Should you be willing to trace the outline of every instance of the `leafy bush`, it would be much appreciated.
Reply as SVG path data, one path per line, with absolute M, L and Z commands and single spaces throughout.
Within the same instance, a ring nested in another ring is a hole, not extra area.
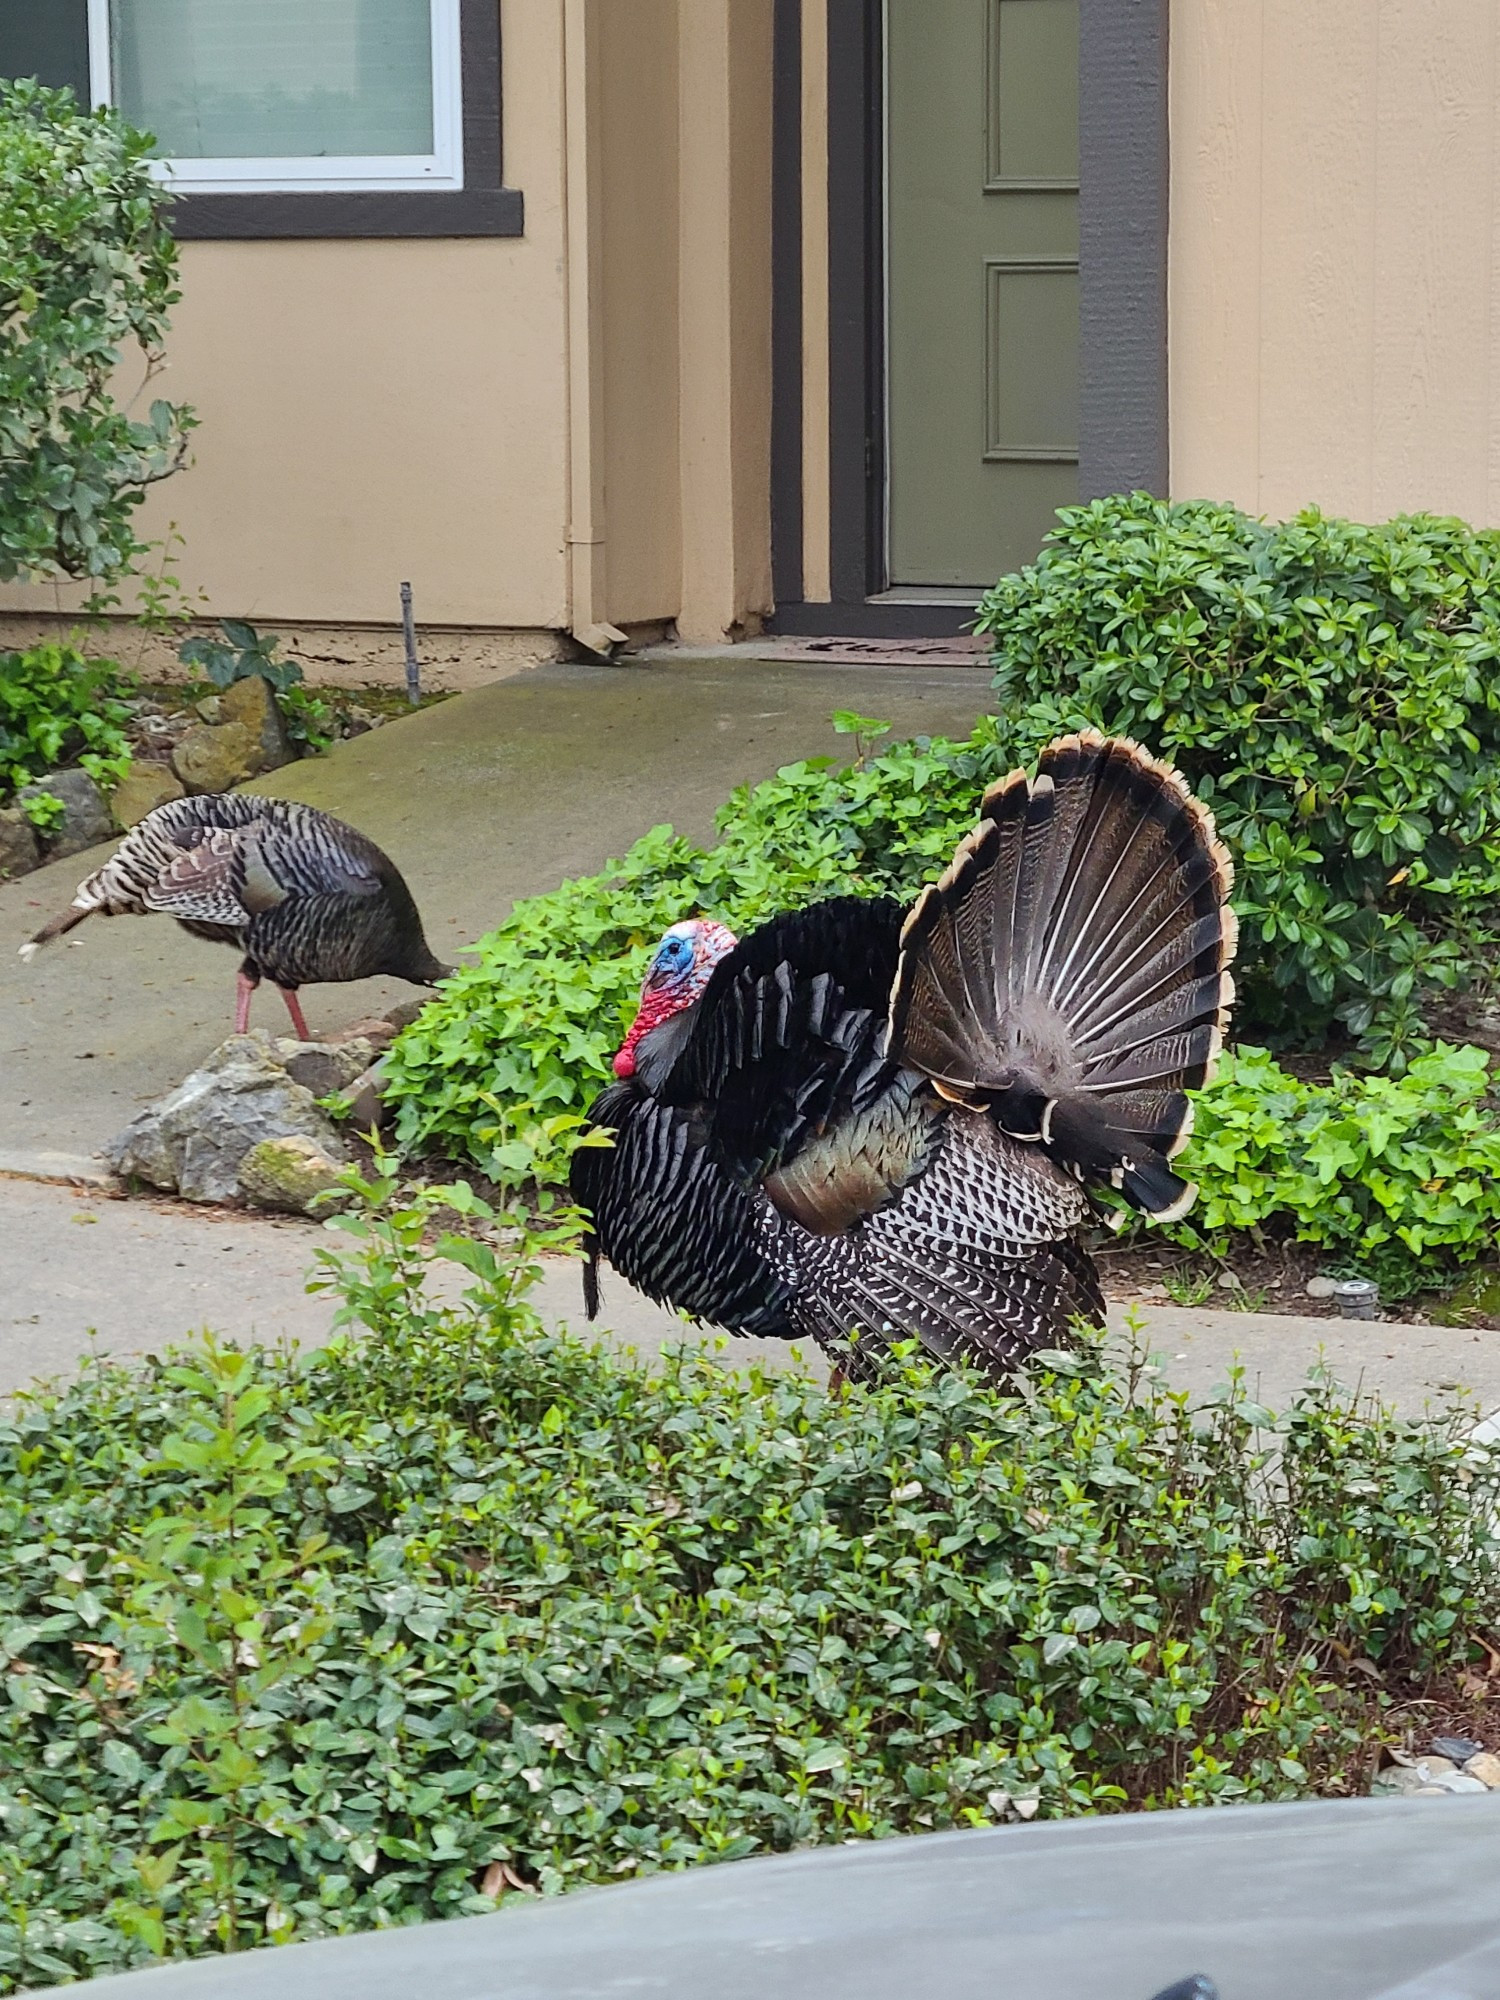
M 111 390 L 123 343 L 134 342 L 145 355 L 147 380 L 158 371 L 169 309 L 176 301 L 176 247 L 162 219 L 166 196 L 148 172 L 149 136 L 132 131 L 113 111 L 81 112 L 70 94 L 23 81 L 0 85 L 0 344 L 0 579 L 31 575 L 111 579 L 128 571 L 141 551 L 131 520 L 146 488 L 181 466 L 192 413 L 161 399 L 151 404 L 147 422 L 136 421 L 117 406 Z
M 1190 1163 L 1202 1193 L 1193 1213 L 1172 1232 L 1178 1240 L 1224 1253 L 1232 1233 L 1277 1228 L 1327 1249 L 1350 1268 L 1377 1277 L 1390 1298 L 1445 1281 L 1455 1265 L 1493 1254 L 1500 1239 L 1500 1128 L 1485 1106 L 1490 1060 L 1482 1049 L 1439 1046 L 1415 1058 L 1402 1078 L 1337 1071 L 1328 1087 L 1300 1082 L 1260 1049 L 1242 1047 L 1227 1058 L 1211 1086 L 1198 1094 Z
M 765 1850 L 1006 1818 L 1340 1790 L 1384 1713 L 1466 1659 L 1470 1634 L 1500 1613 L 1491 1528 L 1500 1474 L 1446 1429 L 1354 1407 L 1322 1381 L 1277 1419 L 1231 1390 L 1197 1422 L 1148 1372 L 1062 1358 L 1022 1396 L 914 1368 L 871 1392 L 831 1399 L 801 1375 L 730 1374 L 691 1351 L 653 1374 L 540 1326 L 525 1300 L 537 1239 L 504 1253 L 471 1236 L 444 1245 L 472 1274 L 467 1307 L 433 1304 L 419 1247 L 440 1201 L 489 1224 L 462 1188 L 380 1213 L 391 1184 L 373 1183 L 337 1286 L 373 1332 L 304 1356 L 200 1346 L 138 1371 L 102 1364 L 0 1418 L 0 1651 L 8 1700 L 0 1715 L 0 1991 L 143 1960 L 474 1911 L 508 1887 L 546 1891 Z
M 42 644 L 20 652 L 0 653 L 0 804 L 18 788 L 64 763 L 75 761 L 107 788 L 128 768 L 131 753 L 124 727 L 128 717 L 121 671 L 113 662 L 88 660 L 72 646 Z
M 1481 975 L 1500 929 L 1500 787 L 1494 778 L 1500 739 L 1500 534 L 1424 516 L 1368 527 L 1309 513 L 1275 527 L 1210 502 L 1165 504 L 1138 493 L 1067 510 L 1035 564 L 1001 581 L 982 603 L 980 628 L 993 636 L 1003 734 L 1020 762 L 1061 729 L 1084 723 L 1137 736 L 1175 762 L 1211 807 L 1237 862 L 1243 1027 L 1321 1038 L 1335 1020 L 1369 1039 L 1376 1055 L 1399 1054 L 1418 1032 L 1420 991 Z
M 649 952 L 667 926 L 699 911 L 742 931 L 783 909 L 837 893 L 914 895 L 972 825 L 977 800 L 990 776 L 1007 767 L 983 730 L 967 745 L 919 738 L 842 770 L 830 756 L 785 765 L 771 781 L 737 790 L 718 816 L 719 843 L 706 852 L 660 826 L 599 873 L 519 903 L 393 1047 L 388 1088 L 401 1144 L 447 1151 L 507 1180 L 510 1171 L 494 1157 L 495 1135 L 518 1117 L 579 1113 L 601 1082 L 631 1020 Z M 842 714 L 843 733 L 862 736 L 885 725 Z

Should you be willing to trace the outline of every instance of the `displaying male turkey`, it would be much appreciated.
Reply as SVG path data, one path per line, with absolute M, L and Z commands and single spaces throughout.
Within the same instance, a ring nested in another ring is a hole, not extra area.
M 310 1039 L 297 992 L 303 984 L 344 982 L 382 974 L 429 986 L 451 973 L 428 948 L 415 902 L 394 863 L 364 834 L 327 814 L 301 803 L 235 793 L 175 799 L 155 809 L 129 831 L 107 863 L 82 883 L 70 908 L 46 924 L 20 951 L 23 959 L 94 914 L 169 914 L 195 935 L 232 945 L 244 954 L 238 977 L 235 1033 L 246 1032 L 252 993 L 265 976 L 281 990 L 298 1037 Z
M 1132 742 L 1084 733 L 1050 745 L 1033 780 L 1018 770 L 984 795 L 980 824 L 908 914 L 892 901 L 839 898 L 773 919 L 738 944 L 722 925 L 695 919 L 672 926 L 651 962 L 638 1015 L 589 1118 L 615 1141 L 575 1155 L 573 1195 L 593 1216 L 584 1302 L 597 1314 L 599 1256 L 648 1296 L 734 1333 L 816 1339 L 852 1375 L 867 1375 L 885 1344 L 913 1337 L 936 1356 L 967 1356 L 996 1375 L 1104 1313 L 1098 1275 L 1076 1233 L 1092 1208 L 1086 1189 L 1113 1186 L 1134 1209 L 1163 1221 L 1181 1216 L 1196 1193 L 1168 1164 L 1190 1132 L 1189 1091 L 1209 1077 L 1232 1001 L 1231 867 L 1208 812 L 1176 773 Z

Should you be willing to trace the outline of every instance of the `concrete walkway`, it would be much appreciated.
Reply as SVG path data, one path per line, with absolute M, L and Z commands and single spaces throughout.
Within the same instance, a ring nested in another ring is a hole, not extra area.
M 118 1354 L 154 1350 L 207 1323 L 232 1338 L 322 1340 L 333 1308 L 303 1286 L 321 1232 L 314 1225 L 243 1217 L 6 1177 L 79 1168 L 144 1103 L 172 1086 L 229 1031 L 234 961 L 161 920 L 93 922 L 24 967 L 15 950 L 103 855 L 100 849 L 0 887 L 0 1395 L 73 1366 L 91 1344 Z M 528 669 L 274 775 L 264 788 L 325 807 L 364 828 L 393 854 L 411 880 L 439 953 L 452 954 L 500 920 L 516 899 L 598 866 L 662 820 L 701 840 L 730 789 L 797 757 L 844 748 L 827 723 L 832 710 L 849 707 L 890 720 L 899 734 L 965 732 L 987 705 L 988 676 L 974 669 L 841 667 L 752 661 L 739 654 L 605 667 L 561 664 Z M 1151 1307 L 1143 1316 L 1174 1382 L 1197 1393 L 1213 1387 L 1237 1353 L 1267 1400 L 1284 1401 L 1322 1350 L 1342 1378 L 1376 1388 L 1411 1410 L 1461 1384 L 1500 1407 L 1500 1337 L 1441 1329 Z M 681 1324 L 614 1282 L 607 1287 L 605 1321 L 618 1338 L 649 1353 L 682 1334 Z M 313 1028 L 331 1029 L 408 994 L 389 981 L 311 991 L 306 1003 Z M 559 1264 L 543 1284 L 542 1307 L 552 1320 L 580 1320 L 577 1268 Z M 727 1358 L 786 1359 L 781 1345 L 735 1341 Z M 279 1025 L 278 1002 L 266 997 L 255 1018 Z
M 66 1374 L 90 1351 L 126 1355 L 157 1351 L 206 1325 L 236 1340 L 320 1342 L 327 1337 L 334 1306 L 325 1296 L 307 1294 L 304 1280 L 319 1244 L 342 1241 L 309 1222 L 269 1220 L 0 1177 L 0 1396 L 10 1395 L 36 1378 Z M 1445 1329 L 1151 1306 L 1140 1310 L 1148 1339 L 1174 1385 L 1202 1397 L 1220 1383 L 1238 1358 L 1254 1391 L 1273 1407 L 1286 1403 L 1321 1354 L 1344 1383 L 1378 1391 L 1412 1414 L 1467 1388 L 1485 1411 L 1500 1408 L 1500 1337 Z M 602 1326 L 611 1339 L 647 1355 L 696 1333 L 606 1272 Z M 538 1301 L 548 1323 L 583 1327 L 578 1264 L 556 1259 L 547 1270 Z M 787 1365 L 791 1351 L 782 1343 L 735 1339 L 723 1347 L 725 1363 Z M 465 1281 L 456 1271 L 441 1292 L 456 1297 Z M 819 1354 L 805 1355 L 815 1373 L 827 1375 Z M 1117 1307 L 1112 1322 L 1122 1327 L 1127 1313 Z
M 733 788 L 803 756 L 848 751 L 828 722 L 834 709 L 854 709 L 891 721 L 898 735 L 966 733 L 987 705 L 988 674 L 969 668 L 852 668 L 718 658 L 607 666 L 562 663 L 533 667 L 276 773 L 259 788 L 324 807 L 370 833 L 401 865 L 423 910 L 433 948 L 446 958 L 493 927 L 518 899 L 553 887 L 566 876 L 593 871 L 664 820 L 695 839 L 711 837 L 714 813 Z M 25 966 L 15 955 L 24 939 L 70 900 L 78 881 L 105 856 L 101 848 L 0 886 L 0 1165 L 22 1168 L 42 1155 L 88 1157 L 124 1125 L 139 1106 L 166 1091 L 229 1033 L 232 1022 L 234 959 L 162 920 L 91 922 Z M 305 1003 L 313 1031 L 333 1029 L 412 994 L 393 981 L 311 989 Z M 260 996 L 253 1020 L 282 1027 L 280 1000 Z

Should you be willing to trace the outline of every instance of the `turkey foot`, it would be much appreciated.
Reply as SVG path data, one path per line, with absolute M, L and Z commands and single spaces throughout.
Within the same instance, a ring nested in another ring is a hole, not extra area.
M 283 986 L 278 986 L 286 1005 L 298 1038 L 305 1042 L 312 1040 L 300 1004 L 297 989 Z
M 251 1000 L 258 983 L 242 970 L 237 976 L 235 1022 L 234 1031 L 236 1035 L 242 1035 L 248 1032 Z

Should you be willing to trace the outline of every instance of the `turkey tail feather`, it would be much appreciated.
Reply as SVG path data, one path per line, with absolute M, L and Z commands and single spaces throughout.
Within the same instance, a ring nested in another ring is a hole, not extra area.
M 72 929 L 92 914 L 98 906 L 94 901 L 82 905 L 74 904 L 51 919 L 29 940 L 19 948 L 19 956 L 28 962 L 44 946 Z
M 1165 1220 L 1184 1212 L 1194 1191 L 1165 1164 L 1184 1144 L 1190 1123 L 1187 1093 L 1210 1077 L 1232 1004 L 1236 924 L 1227 902 L 1233 870 L 1208 812 L 1177 772 L 1132 741 L 1087 732 L 1059 739 L 1042 754 L 1035 779 L 1015 771 L 986 793 L 980 822 L 941 878 L 924 892 L 905 924 L 889 1019 L 888 1052 L 927 1075 L 943 1095 L 983 1107 L 1014 1137 L 1038 1140 L 1080 1179 L 1116 1186 L 1134 1206 Z

